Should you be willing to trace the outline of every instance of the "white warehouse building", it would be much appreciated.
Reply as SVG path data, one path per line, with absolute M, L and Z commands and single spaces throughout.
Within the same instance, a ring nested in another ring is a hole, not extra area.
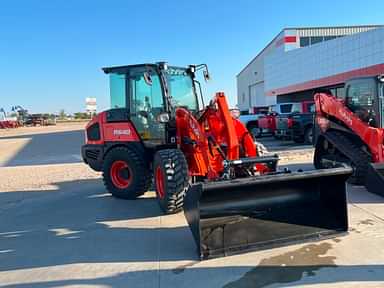
M 329 88 L 337 96 L 342 96 L 344 92 L 343 86 L 345 81 L 353 77 L 368 76 L 384 74 L 384 26 L 379 25 L 371 26 L 331 27 L 305 28 L 289 28 L 283 29 L 237 76 L 237 87 L 238 107 L 243 113 L 252 112 L 255 107 L 262 107 L 284 102 L 295 102 L 312 99 L 313 89 L 322 88 Z

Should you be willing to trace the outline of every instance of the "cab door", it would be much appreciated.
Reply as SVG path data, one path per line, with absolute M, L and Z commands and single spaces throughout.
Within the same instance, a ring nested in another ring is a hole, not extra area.
M 356 115 L 363 121 L 374 127 L 378 127 L 380 124 L 380 107 L 377 88 L 377 84 L 374 78 L 363 78 L 349 81 L 346 86 L 346 106 Z
M 128 77 L 129 102 L 130 117 L 143 141 L 146 146 L 153 146 L 160 145 L 165 143 L 165 125 L 158 121 L 158 115 L 164 111 L 164 97 L 159 75 L 157 73 L 152 67 L 139 67 L 130 70 Z

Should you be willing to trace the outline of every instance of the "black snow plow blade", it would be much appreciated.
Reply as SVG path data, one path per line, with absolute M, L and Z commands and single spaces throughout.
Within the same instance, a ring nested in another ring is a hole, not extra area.
M 365 186 L 366 188 L 369 192 L 377 194 L 384 197 L 384 163 L 376 163 L 372 164 L 371 162 L 368 167 L 367 174 L 365 182 Z
M 346 181 L 352 173 L 352 168 L 337 168 L 330 169 L 270 175 L 216 182 L 194 184 L 186 195 L 184 207 L 185 215 L 197 246 L 200 258 L 205 259 L 236 254 L 246 251 L 265 249 L 286 245 L 291 243 L 328 238 L 348 230 L 346 191 Z

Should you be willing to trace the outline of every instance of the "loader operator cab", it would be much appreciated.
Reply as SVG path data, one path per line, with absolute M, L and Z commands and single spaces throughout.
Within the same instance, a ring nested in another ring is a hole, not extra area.
M 154 64 L 146 64 L 122 66 L 118 67 L 103 68 L 104 72 L 110 75 L 110 100 L 112 109 L 118 108 L 126 109 L 130 119 L 133 123 L 142 140 L 149 146 L 155 146 L 172 142 L 171 137 L 174 137 L 168 133 L 172 130 L 168 126 L 174 116 L 175 108 L 184 107 L 193 113 L 197 113 L 204 106 L 200 84 L 195 78 L 195 74 L 197 70 L 204 69 L 204 76 L 209 75 L 206 64 L 198 65 L 191 65 L 185 68 L 170 66 L 163 62 Z
M 362 78 L 358 78 L 350 80 L 346 84 L 346 93 L 345 97 L 346 106 L 354 113 L 364 122 L 368 123 L 371 127 L 384 127 L 384 121 L 383 117 L 384 113 L 383 102 L 383 95 L 384 77 L 366 77 Z

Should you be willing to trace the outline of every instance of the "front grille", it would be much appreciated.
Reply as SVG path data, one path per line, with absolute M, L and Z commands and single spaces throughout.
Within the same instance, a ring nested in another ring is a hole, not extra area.
M 87 129 L 87 136 L 88 140 L 95 141 L 101 140 L 100 139 L 100 128 L 99 123 L 96 123 L 92 125 Z
M 92 149 L 93 150 L 86 150 L 85 155 L 86 153 L 86 157 L 94 160 L 97 160 L 100 153 L 100 150 L 96 150 Z

